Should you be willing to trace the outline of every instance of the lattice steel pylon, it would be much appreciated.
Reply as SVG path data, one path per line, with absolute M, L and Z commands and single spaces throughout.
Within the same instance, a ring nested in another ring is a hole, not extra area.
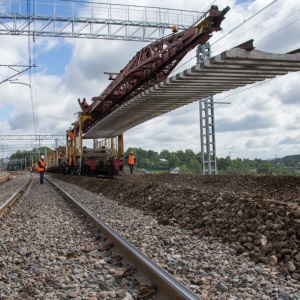
M 203 12 L 191 11 L 166 8 L 131 5 L 125 5 L 94 2 L 59 0 L 52 0 L 51 2 L 43 0 L 29 0 L 25 1 L 15 0 L 0 0 L 0 35 L 24 35 L 83 38 L 124 40 L 133 41 L 153 42 L 171 33 L 174 25 L 180 30 L 184 30 L 188 28 L 202 16 Z
M 213 96 L 212 96 L 199 100 L 200 129 L 201 155 L 202 175 L 206 175 L 217 174 L 216 150 L 215 135 L 214 108 Z M 207 44 L 198 46 L 197 51 L 197 63 L 199 64 L 203 62 L 211 57 L 211 48 L 209 43 L 205 43 Z

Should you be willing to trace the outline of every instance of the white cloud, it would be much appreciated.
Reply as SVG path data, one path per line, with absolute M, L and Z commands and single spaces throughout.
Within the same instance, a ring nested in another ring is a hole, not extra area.
M 36 58 L 42 57 L 56 49 L 57 60 L 64 54 L 64 47 L 72 48 L 72 52 L 62 74 L 48 74 L 47 60 L 32 73 L 31 82 L 27 73 L 18 77 L 20 82 L 32 84 L 32 95 L 28 86 L 6 82 L 0 85 L 0 109 L 10 107 L 3 117 L 0 112 L 1 134 L 34 134 L 33 115 L 37 111 L 39 130 L 39 134 L 63 134 L 75 120 L 79 107 L 76 99 L 85 97 L 90 102 L 92 97 L 100 94 L 110 82 L 104 72 L 119 72 L 146 43 L 103 40 L 48 38 L 36 38 Z M 214 97 L 215 101 L 231 103 L 215 105 L 215 113 L 217 156 L 225 157 L 230 153 L 231 157 L 266 158 L 300 153 L 299 136 L 299 86 L 300 73 L 293 73 L 256 86 L 253 85 L 223 93 Z M 213 34 L 211 41 L 213 56 L 253 38 L 256 49 L 267 52 L 283 53 L 300 48 L 298 10 L 297 0 L 278 1 L 254 17 L 256 13 L 267 5 L 264 0 L 244 1 L 237 5 L 232 1 L 214 1 L 222 10 L 228 4 L 231 8 L 222 24 L 223 31 Z M 200 152 L 200 132 L 198 103 L 193 103 L 136 127 L 125 133 L 125 147 L 137 147 L 159 151 L 166 149 L 173 151 L 191 149 L 196 152 Z M 0 49 L 0 64 L 28 64 L 28 38 L 19 36 L 0 36 L 1 44 L 6 45 Z M 175 8 L 200 11 L 207 8 L 207 1 L 170 1 L 147 0 L 137 2 L 141 5 Z M 172 75 L 190 67 L 195 64 L 195 49 L 186 56 Z M 12 69 L 0 67 L 0 82 L 15 74 Z M 137 1 L 132 0 L 125 3 L 136 5 Z M 109 0 L 106 3 L 117 3 Z M 6 117 L 7 121 L 2 120 Z

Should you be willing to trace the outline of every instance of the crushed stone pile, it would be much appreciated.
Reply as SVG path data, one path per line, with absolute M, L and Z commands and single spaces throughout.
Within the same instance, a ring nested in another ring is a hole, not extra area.
M 231 246 L 241 255 L 247 253 L 254 262 L 261 262 L 273 266 L 278 265 L 283 274 L 300 281 L 300 177 L 288 176 L 263 176 L 241 175 L 230 176 L 224 175 L 209 176 L 169 174 L 151 175 L 129 175 L 119 176 L 116 180 L 100 178 L 54 174 L 52 176 L 64 181 L 78 185 L 95 193 L 101 194 L 123 205 L 140 209 L 156 217 L 160 224 L 178 226 L 192 230 L 193 234 L 209 237 L 212 241 L 217 239 Z

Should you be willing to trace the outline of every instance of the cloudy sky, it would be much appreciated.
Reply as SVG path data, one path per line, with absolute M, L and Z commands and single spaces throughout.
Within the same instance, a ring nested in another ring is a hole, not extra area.
M 93 96 L 98 96 L 110 82 L 104 72 L 119 72 L 140 49 L 148 44 L 143 42 L 44 37 L 36 37 L 34 41 L 25 36 L 14 36 L 0 35 L 1 44 L 0 57 L 0 83 L 16 73 L 15 71 L 2 65 L 27 65 L 34 62 L 38 66 L 31 70 L 31 77 L 28 72 L 13 78 L 24 84 L 13 84 L 7 81 L 0 84 L 0 135 L 39 134 L 63 134 L 76 119 L 79 107 L 76 99 L 85 97 L 89 103 Z M 295 72 L 263 83 L 251 85 L 214 96 L 214 100 L 230 104 L 215 104 L 215 124 L 217 157 L 259 158 L 264 159 L 300 154 L 300 120 L 299 93 L 300 72 Z M 106 0 L 105 3 L 138 5 L 181 9 L 195 11 L 203 11 L 213 4 L 222 9 L 227 5 L 231 8 L 222 24 L 223 31 L 214 34 L 210 41 L 213 56 L 253 38 L 257 50 L 274 53 L 284 53 L 300 48 L 300 21 L 299 17 L 300 5 L 299 0 L 252 0 L 205 1 L 150 0 L 112 1 Z M 188 105 L 168 113 L 125 132 L 125 150 L 129 147 L 138 147 L 159 152 L 165 149 L 172 151 L 191 149 L 196 153 L 200 152 L 199 102 Z M 195 56 L 196 50 L 192 50 L 179 65 L 173 75 L 193 66 L 196 62 Z M 0 155 L 9 155 L 7 148 L 1 145 L 12 145 L 13 141 L 0 140 Z M 7 0 L 0 0 L 0 9 L 3 13 L 3 4 Z M 29 141 L 19 141 L 19 145 L 29 145 Z M 48 2 L 52 0 L 35 0 L 39 2 Z

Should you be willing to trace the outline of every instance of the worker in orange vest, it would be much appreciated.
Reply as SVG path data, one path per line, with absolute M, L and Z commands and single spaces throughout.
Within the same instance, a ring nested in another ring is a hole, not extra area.
M 76 160 L 76 159 L 73 153 L 72 154 L 71 152 L 70 157 L 68 161 L 69 170 L 69 174 L 73 175 L 74 171 L 75 173 L 77 163 Z
M 41 184 L 45 183 L 43 182 L 45 169 L 46 165 L 45 160 L 45 156 L 43 155 L 41 155 L 41 157 L 38 163 L 38 168 L 37 170 L 40 174 L 40 184 Z
M 134 166 L 136 163 L 136 159 L 133 152 L 132 150 L 127 158 L 128 158 L 128 164 L 130 168 L 130 172 L 132 176 L 133 173 L 133 170 Z
M 69 130 L 68 133 L 68 135 L 71 140 L 74 139 L 74 132 L 71 130 Z

